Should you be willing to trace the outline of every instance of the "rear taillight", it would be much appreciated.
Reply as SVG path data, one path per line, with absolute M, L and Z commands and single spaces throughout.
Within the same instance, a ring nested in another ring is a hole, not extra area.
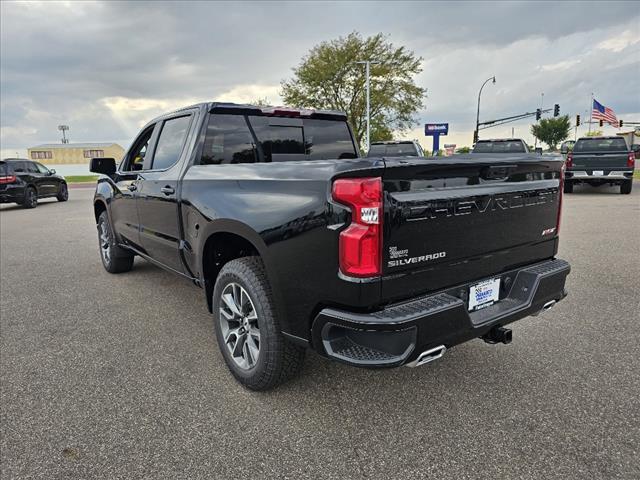
M 634 168 L 635 164 L 635 156 L 634 152 L 629 152 L 628 154 L 627 163 L 627 167 L 630 168 Z
M 568 168 L 572 168 L 573 166 L 573 156 L 572 152 L 568 152 L 567 154 L 566 161 L 566 167 Z
M 558 209 L 556 227 L 556 234 L 558 236 L 561 222 L 563 198 L 564 191 L 565 173 L 565 165 L 562 165 L 560 173 L 559 190 L 558 199 L 559 197 L 558 204 Z
M 0 176 L 0 184 L 7 184 L 14 183 L 16 180 L 16 176 L 14 175 L 9 175 L 5 176 Z
M 344 275 L 356 277 L 368 277 L 381 275 L 382 229 L 382 182 L 380 177 L 374 178 L 361 178 L 339 179 L 334 182 L 332 196 L 335 201 L 349 207 L 352 214 L 351 224 L 339 234 L 339 250 L 340 270 Z

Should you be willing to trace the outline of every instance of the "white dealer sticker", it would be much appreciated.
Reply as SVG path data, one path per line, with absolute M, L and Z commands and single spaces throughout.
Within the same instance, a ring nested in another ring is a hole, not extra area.
M 498 301 L 499 297 L 500 283 L 500 278 L 487 280 L 474 285 L 470 287 L 469 296 L 469 311 L 472 311 L 487 307 Z

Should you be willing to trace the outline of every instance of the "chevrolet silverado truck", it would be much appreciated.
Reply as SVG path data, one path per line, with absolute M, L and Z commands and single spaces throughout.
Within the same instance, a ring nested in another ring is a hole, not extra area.
M 504 325 L 548 309 L 566 296 L 565 281 L 571 267 L 557 256 L 562 198 L 564 163 L 561 157 L 544 158 L 531 154 L 485 156 L 361 158 L 345 115 L 341 112 L 258 107 L 223 103 L 204 103 L 158 117 L 144 127 L 116 169 L 115 159 L 92 158 L 90 170 L 100 174 L 93 203 L 103 266 L 111 274 L 130 271 L 137 255 L 202 287 L 222 355 L 235 379 L 252 390 L 273 388 L 300 370 L 306 348 L 326 357 L 358 367 L 420 366 L 442 357 L 452 346 L 480 337 L 490 343 L 510 343 L 512 333 Z
M 564 193 L 572 193 L 575 184 L 584 183 L 594 186 L 607 185 L 619 185 L 621 194 L 630 194 L 632 190 L 633 175 L 635 166 L 635 154 L 627 145 L 626 141 L 621 136 L 605 136 L 601 137 L 587 137 L 579 138 L 571 151 L 567 153 L 566 164 L 566 176 L 564 186 Z

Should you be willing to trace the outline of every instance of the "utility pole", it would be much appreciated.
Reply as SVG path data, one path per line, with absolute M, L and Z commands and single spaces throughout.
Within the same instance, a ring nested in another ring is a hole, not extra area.
M 367 151 L 368 152 L 370 148 L 370 64 L 381 64 L 381 61 L 376 61 L 368 60 L 366 61 L 358 61 L 354 63 L 359 64 L 364 64 L 366 68 L 366 132 L 366 141 L 365 143 Z
M 590 102 L 589 113 L 590 111 L 590 117 L 588 131 L 590 134 L 591 130 L 592 115 L 593 109 L 593 103 L 594 95 L 595 94 L 591 93 Z
M 67 144 L 70 142 L 69 141 L 66 137 L 65 132 L 69 130 L 69 126 L 67 125 L 59 125 L 58 128 L 58 130 L 62 132 L 62 144 Z
M 474 137 L 474 144 L 479 138 L 479 116 L 480 102 L 481 94 L 483 89 L 486 84 L 487 83 L 492 80 L 494 85 L 496 82 L 496 80 L 495 75 L 485 80 L 485 81 L 482 85 L 479 91 L 478 95 L 477 110 L 476 127 Z

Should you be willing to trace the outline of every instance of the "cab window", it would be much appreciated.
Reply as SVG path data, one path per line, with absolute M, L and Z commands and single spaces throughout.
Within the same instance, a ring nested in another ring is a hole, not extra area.
M 149 145 L 150 140 L 155 126 L 151 126 L 139 136 L 129 154 L 122 169 L 124 171 L 138 171 L 143 170 L 144 161 Z
M 184 117 L 173 118 L 165 121 L 159 136 L 153 156 L 153 160 L 151 168 L 155 170 L 167 169 L 176 163 L 179 159 L 183 149 L 189 130 L 191 116 L 182 116 Z
M 39 163 L 35 162 L 35 165 L 39 173 L 44 174 L 50 174 L 50 172 L 48 168 L 47 168 L 43 165 Z

